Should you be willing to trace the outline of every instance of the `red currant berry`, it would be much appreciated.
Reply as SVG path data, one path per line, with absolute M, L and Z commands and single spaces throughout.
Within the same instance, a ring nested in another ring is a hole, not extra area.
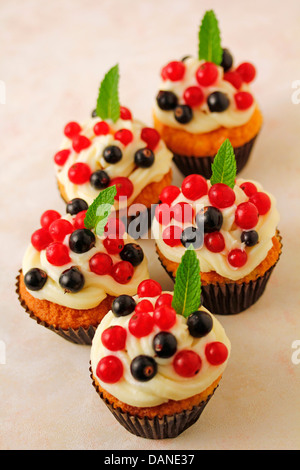
M 242 79 L 240 75 L 235 71 L 230 71 L 225 73 L 223 79 L 228 82 L 231 83 L 232 86 L 238 90 L 239 90 L 242 85 Z
M 204 239 L 204 243 L 207 249 L 213 253 L 217 253 L 222 252 L 225 248 L 225 241 L 223 236 L 221 232 L 213 232 L 205 235 Z
M 230 187 L 223 183 L 218 183 L 216 184 L 215 184 L 210 188 L 208 193 L 209 199 L 212 205 L 220 209 L 224 209 L 225 208 L 230 207 L 234 204 L 235 200 L 235 193 Z
M 48 229 L 44 228 L 40 228 L 33 233 L 31 237 L 31 243 L 36 250 L 39 251 L 43 250 L 53 241 Z
M 192 175 L 187 176 L 183 181 L 181 189 L 183 194 L 186 198 L 194 201 L 201 198 L 202 197 L 207 194 L 208 190 L 207 183 L 206 179 L 200 175 L 196 174 L 192 174 Z
M 89 261 L 89 265 L 90 271 L 98 275 L 106 275 L 111 273 L 112 265 L 113 267 L 113 262 L 111 258 L 108 254 L 104 253 L 96 253 Z
M 177 374 L 183 377 L 187 377 L 187 378 L 195 376 L 200 371 L 202 364 L 201 358 L 196 352 L 189 350 L 181 350 L 175 355 L 173 362 L 173 366 Z
M 156 281 L 151 279 L 148 279 L 141 282 L 138 287 L 137 293 L 139 297 L 156 297 L 160 295 L 162 291 L 161 285 Z
M 46 210 L 42 215 L 40 219 L 41 226 L 48 229 L 52 222 L 57 219 L 61 218 L 61 216 L 57 211 L 51 210 Z
M 123 106 L 120 106 L 120 118 L 123 120 L 130 120 L 132 119 L 132 115 L 130 110 L 127 108 Z
M 96 371 L 97 376 L 102 382 L 107 383 L 116 383 L 122 378 L 123 374 L 123 366 L 121 360 L 117 357 L 113 355 L 104 357 L 100 360 L 97 366 Z
M 167 78 L 172 81 L 178 81 L 182 79 L 184 75 L 185 71 L 185 65 L 181 62 L 177 61 L 173 61 L 168 63 L 165 67 L 165 73 Z
M 176 311 L 171 307 L 166 305 L 162 305 L 154 310 L 153 317 L 155 323 L 161 330 L 165 331 L 173 327 L 176 322 Z
M 82 135 L 78 135 L 74 137 L 72 142 L 72 146 L 75 152 L 78 153 L 87 148 L 91 145 L 91 142 L 86 136 Z
M 72 139 L 77 135 L 79 134 L 81 130 L 81 126 L 76 122 L 70 122 L 65 126 L 64 131 L 64 135 L 69 138 Z
M 125 146 L 129 144 L 133 139 L 133 135 L 131 131 L 127 129 L 120 129 L 115 133 L 114 138 L 119 141 Z
M 89 180 L 91 175 L 91 171 L 90 167 L 86 164 L 82 162 L 78 162 L 74 164 L 69 168 L 68 173 L 69 180 L 73 183 L 78 185 L 87 183 Z
M 135 310 L 136 313 L 146 312 L 147 313 L 151 313 L 154 311 L 154 307 L 152 303 L 148 300 L 147 299 L 143 299 L 136 305 Z
M 160 195 L 160 201 L 169 205 L 177 198 L 180 193 L 180 189 L 178 187 L 171 185 L 166 187 L 162 190 L 162 191 Z
M 55 266 L 61 266 L 66 264 L 70 262 L 71 260 L 69 254 L 69 250 L 67 246 L 60 242 L 54 242 L 50 244 L 49 244 L 46 249 L 46 257 L 49 263 Z
M 168 79 L 167 72 L 167 66 L 164 66 L 161 70 L 161 77 L 164 81 Z
M 139 338 L 147 336 L 152 332 L 154 326 L 154 322 L 153 318 L 149 313 L 145 312 L 140 312 L 138 313 L 134 313 L 130 319 L 128 324 L 128 328 L 131 334 L 136 337 Z
M 256 75 L 256 70 L 254 66 L 250 63 L 246 62 L 239 65 L 236 70 L 239 74 L 244 82 L 249 83 L 254 80 L 254 79 Z
M 174 219 L 179 222 L 184 223 L 191 223 L 193 220 L 195 213 L 193 206 L 191 204 L 184 202 L 179 202 L 171 208 L 171 211 Z
M 188 88 L 184 91 L 184 93 L 183 98 L 186 104 L 191 107 L 195 107 L 200 105 L 203 101 L 204 99 L 204 95 L 200 87 L 196 86 L 192 86 Z
M 160 135 L 158 131 L 155 129 L 146 127 L 142 129 L 141 134 L 141 139 L 146 143 L 148 148 L 152 150 L 154 150 L 157 146 L 160 140 Z
M 80 211 L 75 217 L 73 221 L 74 229 L 80 229 L 85 228 L 84 220 L 87 212 L 87 210 L 82 210 L 84 211 Z
M 111 215 L 108 219 L 107 223 L 104 230 L 104 234 L 105 236 L 109 236 L 111 238 L 115 237 L 115 238 L 119 237 L 121 238 L 125 235 L 126 229 L 124 223 L 119 219 Z
M 206 345 L 205 349 L 205 353 L 207 361 L 212 365 L 219 365 L 225 362 L 228 356 L 228 350 L 225 344 L 220 342 L 211 342 Z
M 270 210 L 271 206 L 271 202 L 270 198 L 266 193 L 262 192 L 256 192 L 255 194 L 250 197 L 249 201 L 256 206 L 256 207 L 258 211 L 259 215 L 264 215 Z
M 196 73 L 196 78 L 199 84 L 206 87 L 211 85 L 215 83 L 218 77 L 218 69 L 217 67 L 214 63 L 208 62 L 203 63 L 198 69 Z
M 164 203 L 163 204 L 157 205 L 155 209 L 155 215 L 156 219 L 160 224 L 164 225 L 168 225 L 170 222 L 172 218 L 172 212 L 169 205 L 168 205 Z
M 109 134 L 110 130 L 109 125 L 104 121 L 99 121 L 101 122 L 97 122 L 94 127 L 94 131 L 95 135 L 99 136 L 100 135 L 105 135 Z
M 59 151 L 54 155 L 54 161 L 57 165 L 62 166 L 64 165 L 68 158 L 70 154 L 70 150 L 68 149 L 64 149 Z
M 66 236 L 67 235 L 73 231 L 74 229 L 73 225 L 67 220 L 63 219 L 56 219 L 58 220 L 53 221 L 49 227 L 49 232 L 53 240 L 62 242 Z
M 173 295 L 168 293 L 164 293 L 160 295 L 156 301 L 155 305 L 155 309 L 162 306 L 167 306 L 171 307 L 173 299 Z
M 228 253 L 228 262 L 229 262 L 231 266 L 238 268 L 244 266 L 247 261 L 247 254 L 244 250 L 238 249 L 234 249 Z
M 125 348 L 127 332 L 126 331 L 122 326 L 117 325 L 113 325 L 102 332 L 101 339 L 102 343 L 104 347 L 111 351 L 116 351 L 121 350 Z
M 119 254 L 122 250 L 124 247 L 124 240 L 119 238 L 111 237 L 113 238 L 108 237 L 104 239 L 103 244 L 106 250 L 109 254 Z
M 257 193 L 257 189 L 255 185 L 253 183 L 249 182 L 245 182 L 241 184 L 240 187 L 248 197 L 250 197 L 254 194 Z
M 179 227 L 179 226 L 171 225 L 164 229 L 162 236 L 163 240 L 167 245 L 172 247 L 179 246 L 181 243 L 182 228 Z
M 241 228 L 245 230 L 251 229 L 255 227 L 257 225 L 258 221 L 258 215 L 259 217 L 258 211 L 255 205 L 250 202 L 245 202 L 238 205 L 235 214 L 235 223 Z
M 125 177 L 116 177 L 111 180 L 109 186 L 111 186 L 116 185 L 117 193 L 115 197 L 115 200 L 119 201 L 121 197 L 122 198 L 129 198 L 132 194 L 134 189 L 133 184 L 129 178 Z
M 253 104 L 254 100 L 252 95 L 250 93 L 242 91 L 235 94 L 234 97 L 237 109 L 241 110 L 245 110 L 249 108 Z
M 132 278 L 134 274 L 134 269 L 131 263 L 126 261 L 120 261 L 115 264 L 112 268 L 111 274 L 114 280 L 119 283 L 122 284 L 127 284 Z

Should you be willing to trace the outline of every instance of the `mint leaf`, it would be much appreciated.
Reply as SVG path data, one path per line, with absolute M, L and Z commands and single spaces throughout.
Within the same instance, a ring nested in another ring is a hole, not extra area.
M 223 49 L 222 51 L 220 32 L 217 19 L 213 10 L 208 10 L 205 14 L 202 21 L 199 32 L 199 43 L 198 54 L 199 60 L 203 60 L 214 63 L 220 65 L 222 61 Z
M 106 224 L 107 224 L 108 216 L 106 217 L 99 217 L 99 218 L 96 224 L 95 231 L 98 236 L 102 236 L 103 235 Z
M 111 212 L 111 205 L 109 204 L 103 204 L 99 206 L 98 206 L 96 211 L 96 215 L 97 219 L 96 220 L 95 231 L 98 236 L 102 235 L 109 216 Z
M 181 259 L 181 262 L 177 270 L 174 290 L 172 306 L 178 314 L 188 317 L 188 316 L 199 308 L 201 301 L 201 287 L 200 268 L 200 264 L 195 251 L 190 244 Z
M 212 175 L 210 181 L 212 185 L 218 183 L 223 183 L 227 185 L 231 188 L 233 188 L 235 184 L 236 172 L 236 161 L 234 151 L 229 139 L 226 139 L 220 147 L 218 152 L 214 159 L 212 166 Z
M 114 199 L 117 193 L 116 185 L 115 185 L 102 190 L 93 202 L 88 209 L 84 220 L 84 224 L 86 228 L 91 229 L 95 229 L 97 235 L 100 236 L 103 234 L 106 223 L 109 216 L 111 212 L 111 209 L 114 203 Z
M 119 68 L 118 64 L 111 68 L 106 74 L 100 85 L 99 92 L 96 109 L 97 115 L 103 120 L 110 119 L 114 122 L 116 122 L 120 116 L 120 106 L 118 93 L 119 75 Z

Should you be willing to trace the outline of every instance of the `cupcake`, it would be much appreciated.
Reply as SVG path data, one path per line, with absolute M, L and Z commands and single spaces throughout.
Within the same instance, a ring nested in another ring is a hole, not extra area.
M 105 204 L 96 206 L 92 204 L 89 209 L 85 201 L 77 198 L 66 205 L 66 216 L 54 210 L 45 210 L 40 219 L 40 228 L 33 232 L 30 243 L 23 258 L 22 268 L 17 278 L 17 291 L 21 305 L 37 322 L 55 332 L 64 338 L 78 344 L 90 344 L 97 326 L 111 308 L 112 301 L 119 295 L 120 288 L 128 295 L 133 294 L 142 280 L 149 277 L 146 259 L 140 246 L 126 234 L 122 223 L 112 214 L 107 219 L 109 198 Z M 111 187 L 111 202 L 113 203 L 116 189 Z M 104 202 L 107 190 L 100 193 Z M 102 207 L 105 207 L 104 217 L 100 216 Z M 96 223 L 92 212 L 97 209 Z
M 133 118 L 131 111 L 119 104 L 118 91 L 119 69 L 117 64 L 105 76 L 101 84 L 96 108 L 93 112 L 91 118 L 82 123 L 73 121 L 66 124 L 64 128 L 64 138 L 54 158 L 56 176 L 59 189 L 62 196 L 66 203 L 75 198 L 82 198 L 89 204 L 96 198 L 100 191 L 114 184 L 117 188 L 115 200 L 115 209 L 129 215 L 129 220 L 144 210 L 149 210 L 152 204 L 158 203 L 159 195 L 163 187 L 171 183 L 172 176 L 171 169 L 172 155 L 156 130 Z
M 157 208 L 152 227 L 159 259 L 167 272 L 174 280 L 182 255 L 186 248 L 192 244 L 200 261 L 202 285 L 203 304 L 214 314 L 236 314 L 248 308 L 260 298 L 281 253 L 281 239 L 277 227 L 279 219 L 275 198 L 262 187 L 258 182 L 235 177 L 235 168 L 233 148 L 228 140 L 222 144 L 213 164 L 212 177 L 210 181 L 197 174 L 187 176 L 183 181 L 181 188 L 171 186 L 164 189 L 160 197 L 161 203 Z
M 126 430 L 138 436 L 153 439 L 174 438 L 196 422 L 218 386 L 230 355 L 230 342 L 221 324 L 200 303 L 200 298 L 189 289 L 189 275 L 200 282 L 199 269 L 195 253 L 188 249 L 182 261 L 184 265 L 179 273 L 178 290 L 176 281 L 174 293 L 163 292 L 159 283 L 151 279 L 143 281 L 139 286 L 135 296 L 121 295 L 114 300 L 112 308 L 97 329 L 92 343 L 90 367 L 91 377 L 96 390 L 113 415 Z M 182 288 L 186 294 L 188 308 L 182 308 L 181 299 Z
M 199 50 L 198 57 L 187 56 L 180 61 L 172 61 L 163 67 L 161 72 L 162 82 L 155 100 L 153 112 L 154 126 L 174 156 L 174 162 L 182 173 L 186 176 L 192 174 L 200 174 L 207 178 L 211 177 L 211 165 L 220 145 L 228 138 L 234 147 L 238 172 L 244 167 L 247 162 L 254 143 L 262 125 L 262 116 L 257 103 L 249 87 L 256 75 L 256 69 L 251 63 L 245 62 L 235 65 L 231 54 L 228 49 L 221 47 L 220 33 L 217 20 L 213 11 L 208 11 L 203 18 L 199 33 Z

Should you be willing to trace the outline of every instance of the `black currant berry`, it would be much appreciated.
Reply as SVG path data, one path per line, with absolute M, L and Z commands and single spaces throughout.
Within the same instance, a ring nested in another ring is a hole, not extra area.
M 152 150 L 147 148 L 145 148 L 137 150 L 134 156 L 134 161 L 136 165 L 137 166 L 143 168 L 148 168 L 152 166 L 155 158 Z
M 204 233 L 211 233 L 220 230 L 222 226 L 223 222 L 223 217 L 222 212 L 218 209 L 212 206 L 207 206 L 202 209 L 199 212 L 196 216 L 196 223 L 198 227 L 204 231 Z
M 144 355 L 140 355 L 135 357 L 131 363 L 130 368 L 132 376 L 137 380 L 143 382 L 149 381 L 151 379 L 156 375 L 157 371 L 157 364 L 153 357 Z
M 71 215 L 75 215 L 80 212 L 88 209 L 89 206 L 85 200 L 79 198 L 75 198 L 68 202 L 66 209 L 66 212 L 70 214 Z
M 223 52 L 221 66 L 224 70 L 225 73 L 227 71 L 232 67 L 233 63 L 233 58 L 230 52 L 227 48 L 223 48 Z
M 248 230 L 250 231 L 243 231 L 241 235 L 241 240 L 246 246 L 251 247 L 257 244 L 258 242 L 259 237 L 257 231 L 253 230 Z
M 66 270 L 60 275 L 59 282 L 60 285 L 65 291 L 75 293 L 79 291 L 83 288 L 85 281 L 83 274 L 81 273 L 79 269 L 75 267 L 71 267 L 71 268 Z
M 198 338 L 202 337 L 208 334 L 212 329 L 213 325 L 213 321 L 211 316 L 209 313 L 200 310 L 200 311 L 193 312 L 193 313 L 189 315 L 187 322 L 188 329 L 191 336 Z
M 178 100 L 177 96 L 172 92 L 170 91 L 159 91 L 159 92 L 156 98 L 159 108 L 166 111 L 173 110 L 177 106 Z
M 106 147 L 103 152 L 103 156 L 106 162 L 112 164 L 118 163 L 122 158 L 122 153 L 121 149 L 117 146 L 113 145 Z
M 161 358 L 169 358 L 174 355 L 177 350 L 177 341 L 174 335 L 168 332 L 163 331 L 156 334 L 156 335 L 153 340 L 153 348 L 157 356 Z
M 117 317 L 126 316 L 132 313 L 136 306 L 136 302 L 131 296 L 123 294 L 115 298 L 112 304 L 112 310 L 113 314 Z
M 43 288 L 47 280 L 47 273 L 42 270 L 38 268 L 32 268 L 25 274 L 24 279 L 25 286 L 30 290 L 35 291 L 37 291 Z
M 120 256 L 123 261 L 127 261 L 129 262 L 135 267 L 142 263 L 142 262 L 144 258 L 144 253 L 140 245 L 133 243 L 129 243 L 124 246 L 124 247 L 122 251 L 120 252 Z
M 91 117 L 98 117 L 97 111 L 98 110 L 94 109 L 91 114 Z
M 96 189 L 104 189 L 109 185 L 110 181 L 110 179 L 108 175 L 105 171 L 101 170 L 98 170 L 93 173 L 92 174 L 90 178 L 90 184 Z
M 73 232 L 72 233 L 69 239 L 69 246 L 72 251 L 79 254 L 84 253 L 90 250 L 95 244 L 96 238 L 95 240 L 95 235 L 89 230 L 84 228 L 82 229 L 78 229 Z
M 175 108 L 174 115 L 174 116 L 177 122 L 184 124 L 188 123 L 192 120 L 193 116 L 193 112 L 191 108 L 187 105 L 179 105 Z
M 202 231 L 198 228 L 191 226 L 186 228 L 185 228 L 181 236 L 181 242 L 183 246 L 187 248 L 188 247 L 192 244 L 194 249 L 196 249 L 200 248 L 203 244 L 203 239 L 204 239 Z
M 226 94 L 225 94 L 221 92 L 217 91 L 210 94 L 207 99 L 207 103 L 210 111 L 213 112 L 222 112 L 226 110 L 229 106 L 230 103 L 228 98 Z

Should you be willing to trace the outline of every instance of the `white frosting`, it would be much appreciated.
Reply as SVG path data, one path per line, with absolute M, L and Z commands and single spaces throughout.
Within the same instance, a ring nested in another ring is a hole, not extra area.
M 135 120 L 124 120 L 120 119 L 115 123 L 107 121 L 113 133 L 120 129 L 128 129 L 133 133 L 134 137 L 133 141 L 125 146 L 111 134 L 96 136 L 93 130 L 95 124 L 101 120 L 95 117 L 80 125 L 82 129 L 81 134 L 86 136 L 91 140 L 91 144 L 88 148 L 83 150 L 78 154 L 73 150 L 70 139 L 65 138 L 59 150 L 66 149 L 70 149 L 71 153 L 63 167 L 55 165 L 56 174 L 59 182 L 63 186 L 68 200 L 78 197 L 83 199 L 90 205 L 99 193 L 89 182 L 79 185 L 72 183 L 68 177 L 68 170 L 74 163 L 81 162 L 88 164 L 92 172 L 100 169 L 104 169 L 111 179 L 120 176 L 129 178 L 133 184 L 134 189 L 133 193 L 127 201 L 115 202 L 115 209 L 123 208 L 130 205 L 146 186 L 153 182 L 159 182 L 170 170 L 171 166 L 172 154 L 166 147 L 164 143 L 161 139 L 154 151 L 155 159 L 153 165 L 149 168 L 139 168 L 135 166 L 134 159 L 134 155 L 137 150 L 146 147 L 146 144 L 140 137 L 141 130 L 146 127 L 142 122 Z M 110 145 L 116 145 L 120 147 L 123 155 L 121 160 L 115 164 L 108 164 L 102 156 L 103 150 Z
M 276 205 L 276 200 L 271 194 L 263 190 L 261 185 L 255 181 L 241 179 L 237 179 L 234 189 L 236 197 L 235 203 L 230 207 L 222 210 L 223 220 L 223 224 L 220 231 L 225 239 L 225 250 L 219 253 L 214 253 L 208 250 L 205 245 L 195 251 L 200 263 L 201 272 L 209 272 L 214 271 L 220 275 L 235 281 L 244 277 L 251 273 L 266 257 L 273 245 L 272 238 L 276 233 L 276 229 L 279 221 L 279 215 Z M 254 228 L 258 233 L 259 237 L 259 241 L 254 247 L 245 247 L 240 238 L 242 230 L 234 224 L 235 216 L 235 212 L 238 204 L 248 201 L 249 198 L 239 186 L 245 181 L 249 181 L 255 184 L 258 190 L 267 193 L 271 200 L 271 207 L 267 214 L 259 217 L 258 225 Z M 158 247 L 160 251 L 168 260 L 180 263 L 181 258 L 185 252 L 185 248 L 181 245 L 174 247 L 169 246 L 162 240 L 162 233 L 165 227 L 159 224 L 155 217 L 152 226 L 152 231 Z M 245 250 L 248 256 L 246 264 L 240 268 L 235 268 L 230 265 L 227 259 L 228 252 L 237 248 Z M 181 192 L 177 198 L 173 201 L 172 206 L 181 201 L 188 202 L 196 207 L 196 213 L 203 207 L 211 205 L 209 201 L 208 195 L 206 195 L 196 201 L 192 201 L 185 198 Z M 183 228 L 191 225 L 196 226 L 196 224 L 182 224 L 172 219 L 172 224 L 177 225 Z M 208 188 L 212 187 L 209 180 Z
M 170 127 L 185 130 L 191 133 L 206 133 L 222 127 L 230 128 L 246 124 L 250 119 L 256 106 L 255 99 L 251 106 L 245 110 L 238 110 L 235 104 L 234 95 L 239 91 L 250 91 L 249 86 L 244 82 L 238 91 L 232 84 L 227 81 L 223 80 L 224 71 L 222 67 L 218 66 L 219 75 L 217 81 L 211 86 L 201 88 L 204 94 L 204 100 L 200 106 L 193 108 L 193 118 L 188 124 L 182 124 L 175 120 L 173 111 L 164 111 L 158 107 L 156 100 L 154 104 L 154 113 L 160 122 Z M 187 58 L 184 63 L 186 69 L 183 79 L 179 81 L 164 80 L 158 89 L 175 93 L 179 100 L 179 104 L 184 104 L 183 95 L 186 88 L 199 85 L 196 79 L 196 72 L 200 65 L 206 61 L 193 58 Z M 210 112 L 206 100 L 207 96 L 216 91 L 220 91 L 226 94 L 231 102 L 229 106 L 224 112 Z
M 227 364 L 228 359 L 222 364 L 217 366 L 209 364 L 205 356 L 205 345 L 211 342 L 218 341 L 225 344 L 230 355 L 231 344 L 222 326 L 216 318 L 211 315 L 213 319 L 213 328 L 204 338 L 195 338 L 190 335 L 187 326 L 187 319 L 178 314 L 175 325 L 169 331 L 177 338 L 177 351 L 185 349 L 192 350 L 198 354 L 202 361 L 200 372 L 191 378 L 183 378 L 176 373 L 172 365 L 173 357 L 165 359 L 156 357 L 152 346 L 153 338 L 161 330 L 155 326 L 152 332 L 147 336 L 139 339 L 132 336 L 128 330 L 128 323 L 134 312 L 124 317 L 117 317 L 110 311 L 105 317 L 97 329 L 91 346 L 91 365 L 93 374 L 103 389 L 124 403 L 138 407 L 149 407 L 156 406 L 171 400 L 180 400 L 188 398 L 200 393 L 210 386 L 223 372 Z M 121 380 L 113 384 L 104 383 L 96 376 L 96 371 L 99 360 L 108 355 L 115 355 L 121 360 L 124 368 L 124 374 Z M 141 382 L 134 379 L 130 371 L 131 361 L 140 354 L 154 357 L 158 365 L 157 374 L 150 380 L 146 382 Z M 127 330 L 126 346 L 124 350 L 113 352 L 105 348 L 101 340 L 102 331 L 113 325 L 119 325 Z M 154 305 L 157 298 L 148 298 Z M 137 303 L 142 299 L 134 297 Z M 201 310 L 208 312 L 205 308 L 201 305 Z
M 129 295 L 135 294 L 138 286 L 141 281 L 149 277 L 147 260 L 145 256 L 141 264 L 134 269 L 134 274 L 129 283 L 121 285 L 117 282 L 109 275 L 98 275 L 90 271 L 89 266 L 89 261 L 92 256 L 99 252 L 107 253 L 103 245 L 103 238 L 96 237 L 96 241 L 95 246 L 85 253 L 78 254 L 70 250 L 69 255 L 71 259 L 69 263 L 62 266 L 54 266 L 46 259 L 46 250 L 38 251 L 30 244 L 27 249 L 23 258 L 22 271 L 24 275 L 32 268 L 39 268 L 46 272 L 48 276 L 47 281 L 42 289 L 37 291 L 28 290 L 32 296 L 38 299 L 45 300 L 75 309 L 89 309 L 97 306 L 105 299 L 107 295 L 118 296 L 121 288 L 123 292 Z M 59 283 L 59 278 L 62 272 L 73 266 L 78 266 L 84 276 L 85 282 L 84 286 L 79 292 L 73 293 L 66 293 Z M 118 255 L 110 255 L 114 263 L 122 260 Z M 125 243 L 135 242 L 126 234 L 124 238 Z M 71 221 L 72 217 L 69 214 L 62 218 Z M 68 246 L 69 235 L 68 234 L 63 242 Z

